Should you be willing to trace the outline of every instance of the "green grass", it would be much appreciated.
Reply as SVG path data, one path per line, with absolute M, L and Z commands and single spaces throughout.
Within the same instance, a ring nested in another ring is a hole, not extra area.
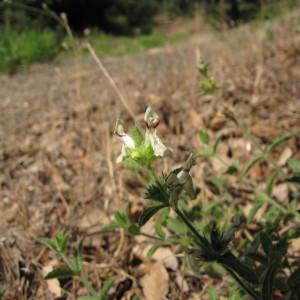
M 55 57 L 59 49 L 59 45 L 57 35 L 51 30 L 46 29 L 44 30 L 27 30 L 22 32 L 18 32 L 14 30 L 0 30 L 0 73 L 13 73 L 20 69 L 24 69 L 34 62 L 41 61 L 46 61 Z
M 0 74 L 8 73 L 12 74 L 20 70 L 26 70 L 28 66 L 36 62 L 50 61 L 53 59 L 64 59 L 74 57 L 74 52 L 69 50 L 62 49 L 60 40 L 55 32 L 48 29 L 43 30 L 27 30 L 20 32 L 13 30 L 0 30 Z M 88 37 L 95 48 L 98 55 L 103 57 L 142 53 L 152 48 L 159 47 L 180 42 L 186 38 L 187 34 L 169 35 L 155 32 L 149 35 L 139 35 L 131 37 L 120 37 L 105 34 L 98 31 L 92 31 L 91 35 Z M 89 55 L 86 49 L 82 48 L 81 55 Z M 70 39 L 66 38 L 64 43 L 70 46 Z M 85 38 L 79 38 L 79 42 L 83 42 Z
M 138 35 L 130 37 L 118 36 L 114 36 L 102 33 L 94 30 L 88 38 L 91 43 L 95 49 L 97 54 L 102 57 L 113 56 L 118 56 L 142 53 L 150 49 L 158 47 L 162 47 L 168 45 L 172 45 L 180 42 L 187 38 L 187 34 L 175 34 L 169 35 L 161 33 L 156 32 L 148 35 Z M 60 53 L 59 58 L 64 58 L 69 57 L 73 54 L 68 51 L 64 51 Z M 81 54 L 88 54 L 88 52 L 83 49 Z M 69 44 L 68 39 L 65 43 Z M 82 38 L 82 42 L 86 39 Z

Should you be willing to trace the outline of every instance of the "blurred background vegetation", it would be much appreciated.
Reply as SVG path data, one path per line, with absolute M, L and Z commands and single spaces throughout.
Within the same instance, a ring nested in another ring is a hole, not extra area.
M 297 0 L 100 0 L 15 0 L 0 2 L 0 73 L 12 73 L 21 68 L 26 67 L 33 62 L 50 60 L 58 56 L 65 56 L 61 45 L 66 39 L 65 31 L 58 20 L 62 12 L 66 14 L 71 28 L 79 38 L 89 31 L 90 37 L 97 45 L 96 49 L 100 55 L 128 54 L 181 40 L 185 36 L 165 34 L 155 31 L 158 17 L 163 16 L 169 18 L 175 18 L 180 15 L 189 18 L 201 13 L 204 19 L 215 27 L 229 28 L 253 20 L 269 20 L 275 17 L 284 10 L 291 9 L 297 4 Z M 120 47 L 115 47 L 115 43 L 119 43 Z

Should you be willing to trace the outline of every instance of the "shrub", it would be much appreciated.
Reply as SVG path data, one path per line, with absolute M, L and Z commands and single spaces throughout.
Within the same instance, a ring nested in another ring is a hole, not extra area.
M 22 32 L 18 32 L 14 30 L 2 30 L 0 36 L 0 54 L 1 58 L 0 63 L 0 73 L 12 73 L 21 68 L 26 68 L 30 63 L 37 62 L 46 61 L 54 57 L 58 50 L 58 39 L 56 34 L 50 30 L 46 29 L 41 31 L 35 30 L 27 30 Z

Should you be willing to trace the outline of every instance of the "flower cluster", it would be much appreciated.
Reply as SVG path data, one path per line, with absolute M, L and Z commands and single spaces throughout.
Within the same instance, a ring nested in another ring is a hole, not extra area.
M 115 133 L 122 141 L 122 145 L 121 154 L 118 156 L 117 161 L 118 163 L 126 161 L 128 159 L 135 161 L 143 165 L 149 166 L 153 160 L 157 157 L 164 157 L 168 149 L 161 141 L 157 135 L 157 128 L 160 122 L 159 117 L 156 112 L 153 111 L 151 107 L 148 107 L 146 111 L 144 116 L 144 120 L 146 125 L 146 131 L 144 135 L 138 127 L 133 127 L 130 133 L 125 133 L 123 125 L 119 119 L 116 125 Z

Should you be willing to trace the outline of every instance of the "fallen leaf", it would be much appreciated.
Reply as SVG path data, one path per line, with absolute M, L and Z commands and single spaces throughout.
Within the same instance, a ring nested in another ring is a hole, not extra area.
M 291 158 L 293 153 L 292 154 L 292 150 L 288 147 L 286 147 L 281 154 L 278 160 L 278 165 L 281 166 L 285 165 L 289 158 Z
M 178 261 L 175 255 L 170 249 L 165 247 L 160 247 L 162 248 L 157 249 L 152 258 L 158 262 L 162 263 L 165 267 L 175 271 L 176 270 L 178 269 Z M 144 256 L 146 257 L 148 252 L 151 247 L 152 246 L 149 246 L 145 248 L 143 255 Z
M 148 273 L 141 279 L 141 283 L 143 290 L 144 295 L 146 300 L 163 300 L 166 295 L 167 295 L 169 287 L 169 277 L 167 272 L 165 268 L 162 263 L 157 262 L 153 264 L 152 264 Z
M 49 291 L 56 297 L 60 297 L 62 296 L 62 292 L 59 281 L 58 279 L 51 279 L 46 281 Z M 55 265 L 57 265 L 57 261 L 56 260 L 52 260 L 54 261 L 51 261 L 46 265 L 42 268 L 42 272 L 43 276 L 46 276 L 49 272 L 53 271 Z

